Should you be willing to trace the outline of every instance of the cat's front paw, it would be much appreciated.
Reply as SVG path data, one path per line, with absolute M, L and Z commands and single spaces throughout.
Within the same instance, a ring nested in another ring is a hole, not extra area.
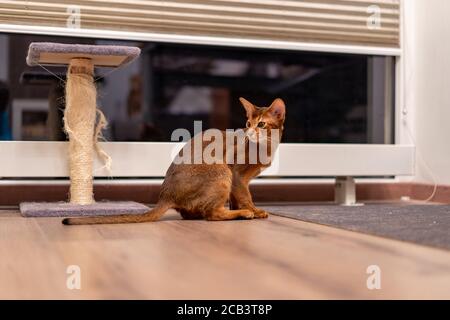
M 258 209 L 254 211 L 254 218 L 260 219 L 264 219 L 268 218 L 269 214 L 267 211 L 260 209 Z
M 249 212 L 244 213 L 242 216 L 244 219 L 250 219 L 248 220 L 256 218 L 255 213 L 250 210 L 244 210 Z

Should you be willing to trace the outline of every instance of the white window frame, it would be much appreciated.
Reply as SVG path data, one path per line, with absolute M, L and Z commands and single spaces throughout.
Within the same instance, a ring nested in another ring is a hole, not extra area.
M 324 44 L 261 40 L 253 40 L 217 37 L 187 36 L 168 34 L 157 34 L 115 31 L 95 30 L 0 24 L 0 32 L 45 35 L 84 37 L 103 39 L 147 41 L 257 48 L 271 48 L 304 51 L 390 56 L 395 57 L 396 71 L 395 90 L 395 145 L 367 145 L 281 144 L 280 149 L 280 160 L 283 166 L 279 171 L 273 170 L 265 176 L 299 176 L 306 177 L 329 176 L 394 176 L 394 179 L 381 179 L 381 181 L 399 181 L 399 176 L 413 176 L 415 169 L 415 147 L 410 142 L 401 123 L 404 89 L 403 76 L 405 69 L 403 44 L 400 49 L 362 46 Z M 37 177 L 46 178 L 66 176 L 68 172 L 64 142 L 30 142 L 15 141 L 11 142 L 0 142 L 0 178 L 29 177 Z M 163 176 L 170 161 L 167 155 L 167 150 L 176 148 L 176 144 L 164 143 L 133 143 L 112 142 L 104 144 L 105 149 L 111 153 L 116 164 L 113 170 L 113 177 L 133 177 L 146 178 Z M 404 1 L 401 6 L 401 44 L 404 36 Z M 106 176 L 106 172 L 95 171 L 95 176 Z M 302 155 L 312 155 L 302 164 Z M 155 159 L 155 155 L 162 155 L 165 151 L 166 156 L 160 156 Z M 329 160 L 325 162 L 319 160 L 322 157 Z M 146 159 L 140 162 L 134 159 Z M 300 161 L 289 161 L 293 158 Z

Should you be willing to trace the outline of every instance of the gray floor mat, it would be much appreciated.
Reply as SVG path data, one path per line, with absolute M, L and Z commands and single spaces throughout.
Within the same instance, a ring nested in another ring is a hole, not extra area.
M 410 242 L 418 244 L 432 246 L 446 249 L 450 249 L 450 206 L 446 205 L 397 205 L 371 204 L 358 207 L 344 207 L 332 205 L 299 205 L 277 206 L 264 206 L 264 209 L 274 214 L 299 220 L 321 224 L 358 232 Z

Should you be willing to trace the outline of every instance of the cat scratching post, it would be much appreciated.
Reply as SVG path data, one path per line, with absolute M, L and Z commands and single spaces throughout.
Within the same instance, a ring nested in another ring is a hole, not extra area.
M 141 50 L 136 47 L 117 46 L 81 45 L 50 43 L 30 43 L 27 59 L 28 66 L 43 65 L 68 65 L 66 80 L 66 88 L 64 120 L 64 129 L 69 139 L 68 153 L 70 184 L 69 203 L 61 203 L 57 205 L 48 203 L 21 203 L 21 212 L 27 216 L 63 216 L 96 215 L 142 213 L 147 211 L 148 207 L 132 202 L 113 203 L 105 202 L 95 203 L 93 189 L 93 167 L 95 151 L 107 162 L 106 167 L 110 167 L 108 155 L 97 146 L 97 141 L 101 134 L 101 130 L 107 125 L 102 113 L 97 110 L 97 94 L 94 79 L 94 67 L 117 67 L 125 65 L 139 56 Z

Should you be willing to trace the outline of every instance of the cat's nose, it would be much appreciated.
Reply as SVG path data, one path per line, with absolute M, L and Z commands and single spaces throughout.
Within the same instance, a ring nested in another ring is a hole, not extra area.
M 246 132 L 247 137 L 253 142 L 257 141 L 257 133 L 255 129 L 251 128 L 249 128 Z

